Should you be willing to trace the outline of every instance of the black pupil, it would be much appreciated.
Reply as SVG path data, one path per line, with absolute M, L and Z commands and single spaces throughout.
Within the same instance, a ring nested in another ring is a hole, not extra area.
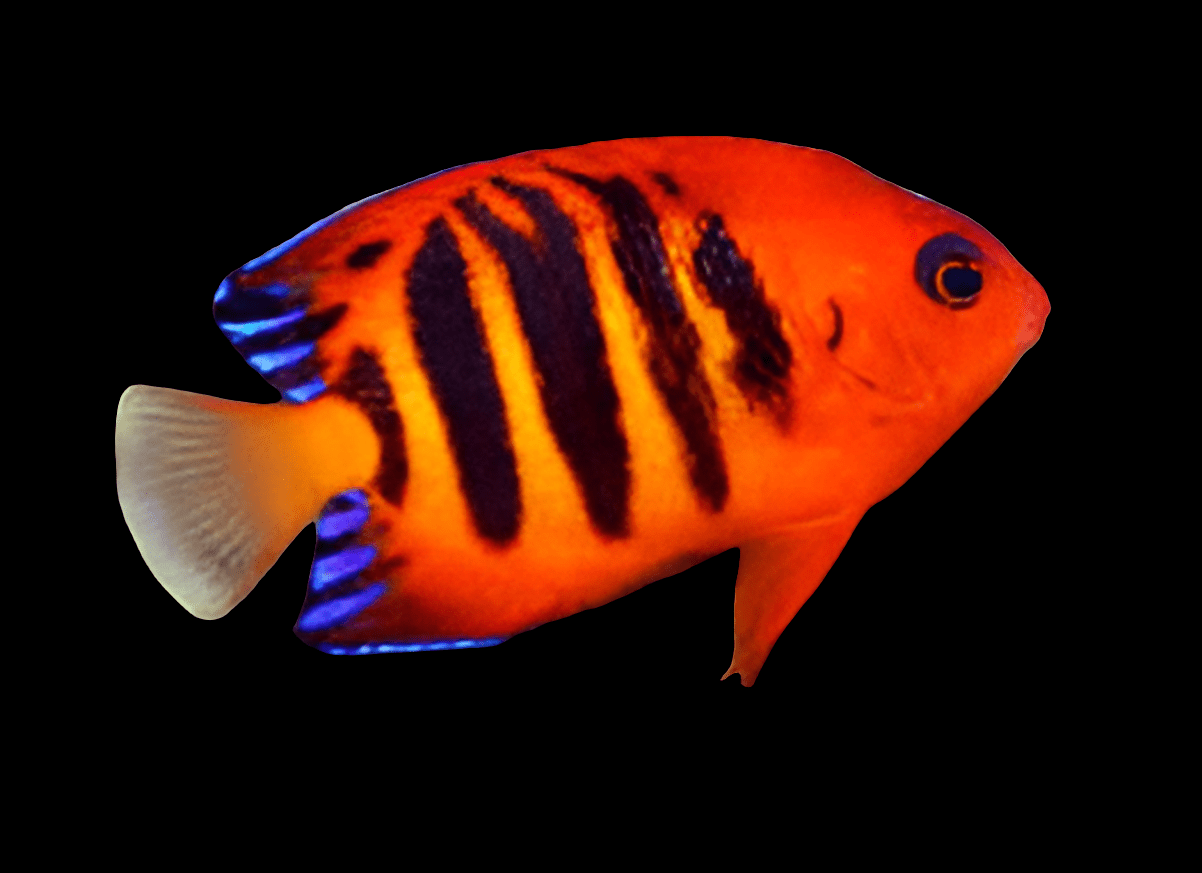
M 948 294 L 954 297 L 962 298 L 972 296 L 979 292 L 982 286 L 982 275 L 975 270 L 968 267 L 948 267 L 942 274 L 943 284 Z

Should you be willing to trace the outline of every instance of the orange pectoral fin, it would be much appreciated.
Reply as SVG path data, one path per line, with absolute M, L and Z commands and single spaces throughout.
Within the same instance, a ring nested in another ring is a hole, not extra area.
M 752 686 L 777 639 L 797 612 L 816 589 L 846 544 L 863 513 L 852 513 L 833 520 L 824 520 L 780 530 L 740 546 L 740 563 L 735 592 L 734 653 L 731 665 L 723 679 L 738 673 L 744 686 Z

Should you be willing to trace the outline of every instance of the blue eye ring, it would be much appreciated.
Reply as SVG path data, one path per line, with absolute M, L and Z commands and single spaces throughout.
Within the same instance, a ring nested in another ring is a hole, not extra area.
M 932 238 L 920 248 L 915 261 L 915 279 L 927 295 L 937 302 L 954 309 L 962 309 L 973 305 L 979 297 L 983 284 L 983 278 L 974 263 L 983 260 L 983 254 L 975 244 L 957 234 L 948 232 Z

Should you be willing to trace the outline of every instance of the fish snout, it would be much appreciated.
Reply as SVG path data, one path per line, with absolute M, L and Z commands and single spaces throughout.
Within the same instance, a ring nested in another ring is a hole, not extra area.
M 1027 283 L 1023 293 L 1022 310 L 1016 341 L 1020 355 L 1033 346 L 1039 339 L 1043 331 L 1046 319 L 1050 311 L 1050 302 L 1042 286 L 1031 278 Z

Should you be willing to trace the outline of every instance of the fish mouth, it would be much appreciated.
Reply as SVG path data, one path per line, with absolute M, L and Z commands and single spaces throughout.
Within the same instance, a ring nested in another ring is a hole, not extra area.
M 1032 279 L 1025 292 L 1023 302 L 1023 319 L 1015 338 L 1019 356 L 1031 348 L 1040 338 L 1044 329 L 1047 317 L 1050 312 L 1050 302 L 1042 286 Z

